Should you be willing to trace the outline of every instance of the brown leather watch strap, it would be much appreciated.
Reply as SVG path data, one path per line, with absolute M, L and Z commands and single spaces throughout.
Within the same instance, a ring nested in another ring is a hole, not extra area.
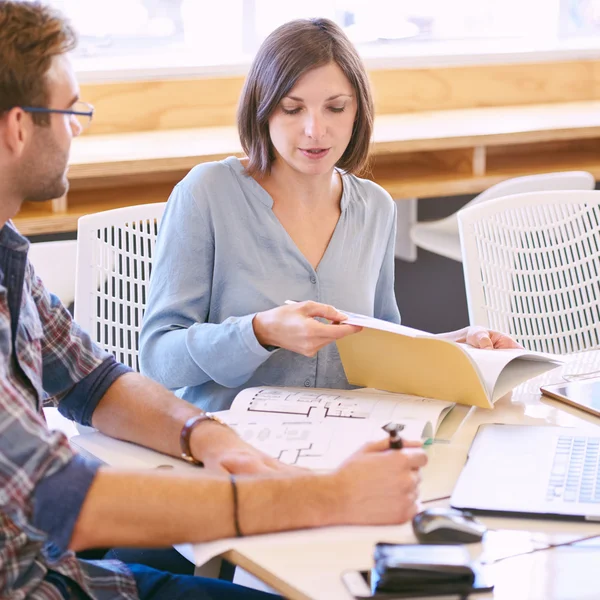
M 217 422 L 223 424 L 220 420 L 210 413 L 206 412 L 205 413 L 194 416 L 188 419 L 185 423 L 181 431 L 180 436 L 181 458 L 193 464 L 202 465 L 204 464 L 195 458 L 194 457 L 191 451 L 191 435 L 196 426 L 203 422 L 208 420 Z

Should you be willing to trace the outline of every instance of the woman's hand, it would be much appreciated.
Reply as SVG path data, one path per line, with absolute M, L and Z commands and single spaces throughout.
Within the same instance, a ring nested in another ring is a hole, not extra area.
M 506 334 L 484 328 L 480 326 L 470 326 L 460 330 L 440 335 L 440 337 L 460 343 L 466 343 L 476 348 L 485 349 L 522 349 L 523 347 Z
M 363 328 L 341 323 L 349 317 L 329 305 L 308 301 L 281 306 L 256 314 L 253 320 L 253 326 L 255 334 L 260 344 L 264 346 L 276 346 L 310 357 L 314 356 L 321 348 L 340 338 L 359 332 Z M 325 319 L 332 323 L 325 323 L 318 321 L 315 317 Z

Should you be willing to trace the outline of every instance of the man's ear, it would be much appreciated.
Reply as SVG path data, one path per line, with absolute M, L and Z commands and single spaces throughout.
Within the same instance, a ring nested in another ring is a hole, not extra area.
M 12 154 L 16 157 L 20 157 L 23 153 L 33 133 L 34 124 L 25 111 L 18 107 L 15 107 L 6 112 L 0 119 L 0 142 L 8 152 Z

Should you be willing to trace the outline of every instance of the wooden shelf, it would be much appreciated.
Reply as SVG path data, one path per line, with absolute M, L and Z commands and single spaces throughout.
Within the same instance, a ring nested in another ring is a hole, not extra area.
M 563 170 L 587 170 L 600 179 L 600 100 L 533 105 L 434 111 L 396 115 L 384 115 L 376 117 L 372 153 L 372 178 L 384 187 L 395 199 L 477 193 L 502 180 L 522 175 Z M 21 231 L 28 235 L 76 230 L 77 219 L 82 215 L 118 207 L 166 200 L 173 186 L 196 164 L 243 154 L 235 127 L 207 128 L 86 136 L 74 140 L 69 171 L 71 188 L 66 199 L 44 205 L 26 204 L 15 220 Z
M 63 212 L 52 212 L 50 204 L 25 203 L 20 212 L 13 221 L 21 233 L 28 236 L 59 232 L 76 231 L 79 217 L 89 214 L 122 207 L 149 203 L 166 201 L 173 188 L 171 183 L 164 184 L 100 189 L 78 192 L 68 192 L 68 210 Z

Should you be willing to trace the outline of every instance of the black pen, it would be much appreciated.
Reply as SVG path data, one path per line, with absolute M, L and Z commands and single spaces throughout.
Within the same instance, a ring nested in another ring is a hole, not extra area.
M 381 428 L 388 433 L 390 438 L 390 449 L 403 449 L 403 441 L 400 436 L 400 432 L 404 429 L 404 425 L 399 423 L 389 422 Z

